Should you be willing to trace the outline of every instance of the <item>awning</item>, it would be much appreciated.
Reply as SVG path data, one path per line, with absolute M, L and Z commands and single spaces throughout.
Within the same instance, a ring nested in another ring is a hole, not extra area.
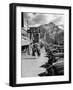
M 21 39 L 21 43 L 22 47 L 24 45 L 29 45 L 30 44 L 30 40 L 27 40 Z

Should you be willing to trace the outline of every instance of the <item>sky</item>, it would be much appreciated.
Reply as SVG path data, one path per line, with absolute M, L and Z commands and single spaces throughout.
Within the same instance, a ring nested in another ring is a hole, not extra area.
M 28 21 L 28 27 L 34 27 L 35 26 L 36 27 L 40 25 L 47 24 L 51 22 L 53 22 L 57 25 L 64 25 L 64 15 L 62 14 L 55 14 L 51 13 L 53 14 L 49 13 L 48 14 L 40 13 L 32 13 L 24 12 L 24 25 L 26 28 L 27 24 Z

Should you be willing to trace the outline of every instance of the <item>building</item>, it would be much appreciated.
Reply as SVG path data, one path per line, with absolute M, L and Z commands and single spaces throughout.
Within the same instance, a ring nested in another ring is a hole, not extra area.
M 28 31 L 27 29 L 28 36 L 32 42 L 33 43 L 39 43 L 40 37 L 40 28 L 38 27 L 31 27 Z

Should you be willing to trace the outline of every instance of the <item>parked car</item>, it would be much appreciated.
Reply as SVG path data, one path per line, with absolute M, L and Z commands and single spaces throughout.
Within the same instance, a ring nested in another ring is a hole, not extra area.
M 54 63 L 52 65 L 48 64 L 43 65 L 40 67 L 46 68 L 46 72 L 40 73 L 39 76 L 55 76 L 64 75 L 64 62 L 63 58 L 62 58 L 58 60 Z
M 49 67 L 46 69 L 48 73 L 48 75 L 64 75 L 64 59 L 62 58 L 60 59 L 54 63 Z

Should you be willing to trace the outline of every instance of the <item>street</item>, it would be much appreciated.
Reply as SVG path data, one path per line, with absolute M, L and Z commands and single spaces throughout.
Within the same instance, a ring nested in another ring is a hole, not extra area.
M 24 54 L 22 54 L 22 58 L 21 62 L 22 66 L 21 64 L 21 71 L 22 69 L 21 74 L 21 76 L 24 77 L 35 77 L 39 75 L 37 74 L 44 73 L 42 72 L 46 71 L 46 69 L 41 67 L 40 66 L 44 64 L 49 60 L 47 59 L 49 58 L 45 57 L 46 53 L 44 48 L 42 49 L 41 50 L 41 55 L 39 57 L 37 56 L 34 58 L 33 56 L 29 56 L 32 58 L 28 58 L 28 55 L 26 59 Z

